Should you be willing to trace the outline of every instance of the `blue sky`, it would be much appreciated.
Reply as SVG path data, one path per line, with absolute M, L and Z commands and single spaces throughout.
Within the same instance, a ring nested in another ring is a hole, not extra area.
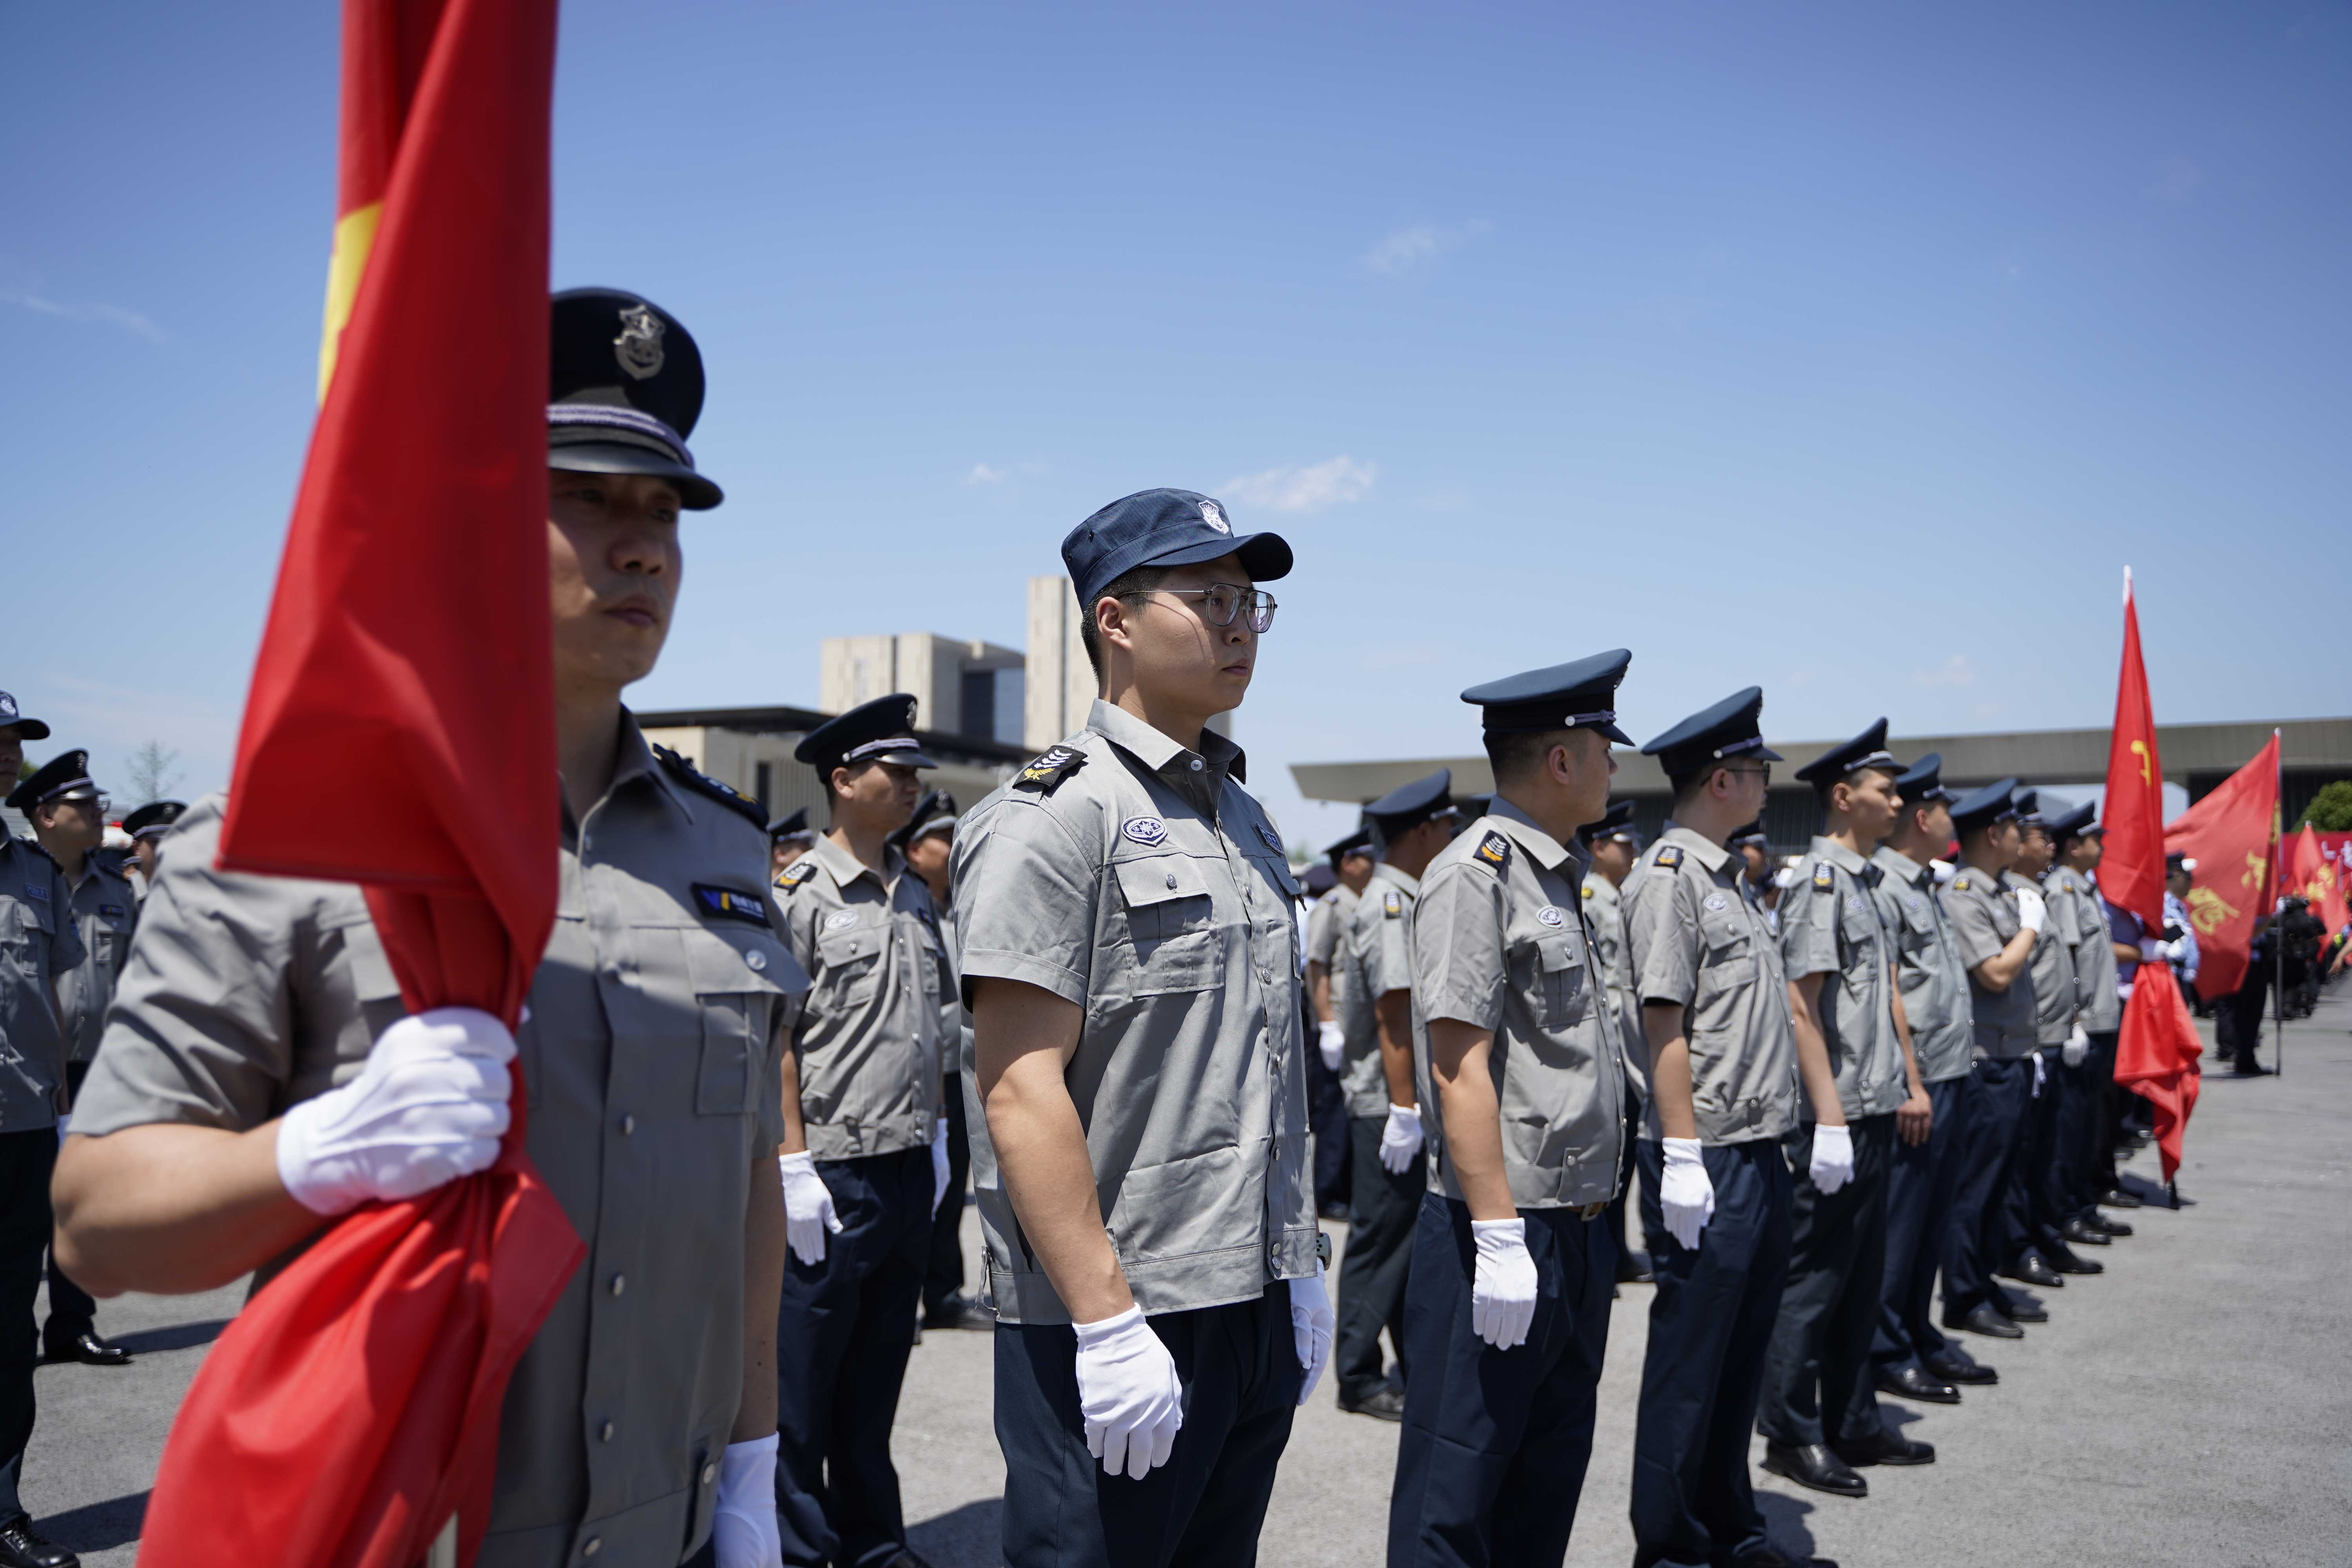
M 1024 586 L 1080 517 L 1127 490 L 1173 484 L 1221 495 L 1240 525 L 1284 531 L 1299 558 L 1239 729 L 1262 794 L 1294 835 L 1336 833 L 1347 814 L 1301 805 L 1283 763 L 1475 750 L 1464 685 L 1621 644 L 1636 653 L 1620 703 L 1637 738 L 1751 680 L 1777 736 L 1847 734 L 1883 711 L 1911 732 L 2102 724 L 2112 711 L 2120 567 L 2135 566 L 2159 720 L 2341 714 L 2352 438 L 2352 14 L 2340 5 L 1241 6 L 916 8 L 593 2 L 565 7 L 556 121 L 556 281 L 640 288 L 697 331 L 713 383 L 695 450 L 730 500 L 690 522 L 682 621 L 640 707 L 814 700 L 823 637 L 918 628 L 1020 645 Z M 8 432 L 0 679 L 120 789 L 129 748 L 152 735 L 182 751 L 188 790 L 221 783 L 307 434 L 333 193 L 337 8 L 311 3 L 120 14 L 96 6 L 8 7 L 0 43 L 17 68 L 0 103 L 0 426 Z

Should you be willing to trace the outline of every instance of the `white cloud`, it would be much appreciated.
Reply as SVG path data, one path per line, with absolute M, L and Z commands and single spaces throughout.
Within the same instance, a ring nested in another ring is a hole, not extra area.
M 1930 687 L 1974 685 L 1977 676 L 1966 655 L 1955 654 L 1944 663 L 1930 669 L 1914 670 L 1912 678 L 1915 684 Z
M 967 486 L 1000 483 L 1005 477 L 1004 471 L 992 467 L 983 462 L 976 464 L 963 476 L 961 482 Z
M 1458 226 L 1421 224 L 1398 229 L 1380 239 L 1360 259 L 1368 269 L 1388 276 L 1408 272 L 1429 263 L 1469 239 L 1487 233 L 1492 225 L 1481 218 Z
M 1274 468 L 1229 479 L 1220 487 L 1220 494 L 1231 500 L 1276 511 L 1307 512 L 1360 499 L 1372 488 L 1377 477 L 1377 467 L 1343 454 L 1314 464 Z
M 152 342 L 164 342 L 168 336 L 159 325 L 137 311 L 105 303 L 68 304 L 26 290 L 0 290 L 0 301 L 38 313 L 67 320 L 91 321 L 114 325 Z

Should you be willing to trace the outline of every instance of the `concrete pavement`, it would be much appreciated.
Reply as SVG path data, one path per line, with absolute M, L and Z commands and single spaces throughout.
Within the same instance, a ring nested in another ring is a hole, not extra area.
M 2053 1319 L 2019 1343 L 1970 1340 L 1970 1349 L 2003 1376 L 1957 1408 L 1894 1405 L 1908 1433 L 1938 1445 L 1934 1466 L 1867 1471 L 1873 1496 L 1858 1502 L 1808 1492 L 1755 1472 L 1775 1541 L 1857 1564 L 1942 1568 L 2063 1563 L 2072 1568 L 2352 1563 L 2352 986 L 2338 985 L 2313 1019 L 2288 1026 L 2285 1077 L 2244 1080 L 2209 1071 L 2179 1181 L 2189 1207 L 2131 1211 L 2138 1234 L 2098 1253 L 2108 1272 L 2043 1295 Z M 191 1299 L 133 1298 L 100 1304 L 101 1328 L 142 1352 L 127 1370 L 45 1366 L 37 1376 L 42 1408 L 23 1489 L 45 1531 L 96 1565 L 129 1564 L 163 1433 L 206 1346 L 242 1297 L 235 1289 Z M 895 1439 L 914 1545 L 939 1568 L 993 1564 L 1003 1468 L 991 1427 L 989 1336 L 934 1332 L 915 1352 Z M 1328 1383 L 1298 1415 L 1262 1541 L 1267 1563 L 1360 1565 L 1381 1561 L 1396 1428 L 1337 1412 Z M 1632 1429 L 1650 1292 L 1629 1286 L 1613 1316 L 1596 1444 L 1569 1563 L 1621 1567 L 1632 1558 L 1626 1508 Z M 2153 1191 L 2153 1150 L 2130 1167 L 2134 1183 Z

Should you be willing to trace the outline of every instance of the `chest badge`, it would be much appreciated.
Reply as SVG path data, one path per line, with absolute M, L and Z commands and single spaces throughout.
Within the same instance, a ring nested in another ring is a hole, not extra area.
M 1711 911 L 1720 911 L 1727 907 L 1727 900 L 1725 895 L 1718 891 L 1706 896 L 1703 902 L 1706 909 Z
M 1267 825 L 1261 823 L 1257 825 L 1256 830 L 1262 841 L 1277 855 L 1284 854 L 1284 847 L 1278 835 Z
M 823 923 L 823 930 L 835 931 L 846 929 L 856 924 L 858 919 L 855 910 L 842 910 L 829 914 Z
M 1918 894 L 1912 894 L 1906 897 L 1906 906 L 1914 911 L 1918 911 L 1924 910 L 1924 900 Z
M 29 881 L 24 885 L 26 897 L 37 901 L 47 903 L 49 898 L 48 889 L 45 885 Z
M 699 911 L 707 918 L 732 920 L 767 930 L 771 928 L 764 900 L 758 894 L 716 885 L 695 883 L 691 890 Z
M 1163 821 L 1158 817 L 1146 816 L 1129 819 L 1121 826 L 1121 834 L 1129 840 L 1147 847 L 1157 847 L 1168 838 L 1168 830 Z
M 1539 924 L 1551 928 L 1561 928 L 1565 922 L 1565 912 L 1557 906 L 1546 904 L 1537 911 L 1536 918 Z

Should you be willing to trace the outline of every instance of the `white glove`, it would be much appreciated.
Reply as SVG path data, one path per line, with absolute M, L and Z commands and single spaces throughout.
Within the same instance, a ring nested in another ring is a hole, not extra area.
M 2087 1033 L 2078 1023 L 2062 1047 L 2062 1059 L 2069 1068 L 2081 1066 L 2087 1057 L 2089 1043 Z
M 1525 1342 L 1534 1312 L 1538 1291 L 1538 1274 L 1525 1242 L 1525 1222 L 1523 1218 L 1471 1223 L 1476 1255 L 1472 1303 L 1472 1324 L 1475 1333 L 1496 1349 L 1508 1350 Z
M 1698 1247 L 1701 1233 L 1710 1220 L 1716 1205 L 1712 1184 L 1703 1163 L 1701 1142 L 1695 1139 L 1662 1138 L 1661 1142 L 1663 1157 L 1660 1199 L 1666 1227 L 1683 1247 L 1692 1249 Z
M 1336 1314 L 1328 1291 L 1322 1263 L 1318 1259 L 1316 1275 L 1289 1280 L 1290 1311 L 1297 1356 L 1304 1373 L 1297 1403 L 1304 1406 L 1328 1363 L 1336 1333 Z
M 289 1110 L 280 1121 L 275 1149 L 277 1170 L 288 1193 L 312 1213 L 338 1215 L 365 1201 L 409 1198 L 491 1165 L 509 1126 L 509 1063 L 517 1054 L 512 1037 L 498 1018 L 470 1007 L 447 1007 L 403 1017 L 377 1037 L 358 1079 Z
M 823 1263 L 827 1252 L 826 1235 L 842 1231 L 832 1195 L 814 1167 L 813 1154 L 807 1151 L 778 1156 L 783 1202 L 786 1209 L 788 1247 L 804 1267 Z
M 942 1116 L 936 1121 L 933 1138 L 930 1144 L 931 1162 L 934 1179 L 934 1194 L 931 1205 L 931 1213 L 936 1216 L 950 1182 L 950 1170 L 948 1148 L 949 1126 L 947 1120 Z
M 2046 924 L 2046 907 L 2044 900 L 2037 890 L 2028 888 L 2020 888 L 2015 890 L 2018 902 L 2021 923 L 2025 930 L 2040 934 Z
M 1326 1069 L 1335 1072 L 1339 1071 L 1343 1059 L 1345 1045 L 1345 1032 L 1337 1021 L 1322 1021 L 1318 1026 L 1318 1049 Z
M 2032 1097 L 2039 1098 L 2042 1091 L 2045 1077 L 2045 1068 L 2042 1053 L 2037 1049 L 2032 1053 L 2033 1077 Z
M 779 1439 L 775 1433 L 761 1437 L 729 1445 L 721 1457 L 712 1535 L 717 1568 L 782 1568 L 782 1549 L 774 1491 Z
M 1393 1174 L 1402 1174 L 1423 1145 L 1424 1135 L 1418 1109 L 1391 1103 L 1383 1128 L 1378 1155 L 1383 1169 Z
M 1808 1174 L 1814 1186 L 1824 1195 L 1834 1194 L 1850 1181 L 1853 1173 L 1853 1153 L 1850 1130 L 1847 1126 L 1816 1125 L 1812 1142 Z
M 2168 944 L 2159 938 L 2145 936 L 2139 940 L 2138 946 L 2140 958 L 2143 963 L 2154 963 L 2165 960 L 2168 956 Z
M 1123 1473 L 1139 1479 L 1168 1459 L 1182 1421 L 1181 1387 L 1172 1359 L 1137 1306 L 1096 1323 L 1074 1325 L 1077 1342 L 1076 1369 L 1087 1446 L 1108 1476 Z
M 2160 952 L 2163 959 L 2169 963 L 2179 963 L 2185 959 L 2189 950 L 2186 937 L 2162 943 Z

